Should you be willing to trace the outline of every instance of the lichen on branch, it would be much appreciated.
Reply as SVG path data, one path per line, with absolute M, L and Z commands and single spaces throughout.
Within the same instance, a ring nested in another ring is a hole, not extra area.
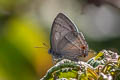
M 69 60 L 68 59 L 64 59 L 55 64 L 52 68 L 50 68 L 44 77 L 39 80 L 120 80 L 120 76 L 119 78 L 120 72 L 120 55 L 119 57 L 118 53 L 108 50 L 103 50 L 101 51 L 94 57 L 88 60 L 87 62 L 79 61 L 78 62 Z

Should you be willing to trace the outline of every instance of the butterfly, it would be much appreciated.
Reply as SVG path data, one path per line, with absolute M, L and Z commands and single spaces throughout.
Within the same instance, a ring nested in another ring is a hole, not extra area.
M 52 25 L 50 37 L 50 46 L 51 44 L 50 48 L 51 47 L 49 51 L 50 55 L 51 53 L 54 58 L 69 59 L 75 61 L 79 61 L 79 58 L 84 56 L 85 58 L 88 54 L 88 45 L 82 33 L 83 32 L 79 32 L 78 29 L 72 22 L 69 18 L 62 13 L 59 13 L 54 20 L 53 24 Z

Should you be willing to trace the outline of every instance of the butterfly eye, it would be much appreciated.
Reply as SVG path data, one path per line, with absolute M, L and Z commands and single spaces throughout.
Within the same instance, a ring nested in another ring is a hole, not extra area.
M 83 49 L 87 48 L 85 46 L 81 46 L 82 50 Z

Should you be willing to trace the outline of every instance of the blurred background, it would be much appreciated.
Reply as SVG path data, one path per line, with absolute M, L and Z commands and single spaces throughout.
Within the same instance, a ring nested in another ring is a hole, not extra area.
M 48 54 L 48 50 L 50 46 L 49 40 L 50 38 L 50 31 L 52 23 L 57 14 L 61 12 L 65 14 L 77 25 L 79 29 L 84 35 L 87 41 L 90 48 L 90 49 L 94 50 L 98 52 L 103 49 L 109 49 L 113 48 L 119 51 L 120 45 L 120 0 L 0 0 L 0 80 L 39 80 L 53 64 L 51 55 Z M 49 46 L 47 47 L 46 47 L 42 44 L 44 43 Z M 34 48 L 36 47 L 44 47 L 42 48 Z

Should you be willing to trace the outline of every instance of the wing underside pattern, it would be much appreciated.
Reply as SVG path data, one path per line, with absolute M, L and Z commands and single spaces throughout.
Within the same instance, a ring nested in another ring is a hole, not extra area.
M 82 33 L 80 32 L 78 32 L 77 28 L 75 26 L 64 14 L 60 13 L 55 19 L 52 26 L 51 33 L 51 47 L 52 51 L 56 54 L 52 56 L 59 55 L 65 58 L 70 59 L 76 59 L 84 53 L 85 53 L 84 49 L 83 51 L 81 47 L 83 46 L 86 50 L 88 50 L 88 46 L 86 42 Z

